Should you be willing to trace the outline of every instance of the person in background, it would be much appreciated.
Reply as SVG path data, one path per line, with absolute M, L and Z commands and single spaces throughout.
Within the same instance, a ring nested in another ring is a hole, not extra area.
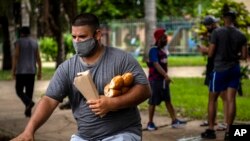
M 177 119 L 175 111 L 171 102 L 170 91 L 169 85 L 171 81 L 170 76 L 169 78 L 168 74 L 167 54 L 164 48 L 167 44 L 167 36 L 165 33 L 165 29 L 159 28 L 161 29 L 157 29 L 154 33 L 155 42 L 155 46 L 152 47 L 149 52 L 149 60 L 147 64 L 148 64 L 149 70 L 149 74 L 148 78 L 149 80 L 152 92 L 152 96 L 150 97 L 148 101 L 149 107 L 148 109 L 149 113 L 149 121 L 147 127 L 147 129 L 151 131 L 157 129 L 156 125 L 154 124 L 153 119 L 155 111 L 155 107 L 161 103 L 163 100 L 165 103 L 165 105 L 171 117 L 172 121 L 172 127 L 174 128 L 181 127 L 179 126 L 187 123 L 178 119 Z
M 99 140 L 106 141 L 115 141 L 119 140 L 134 141 L 142 141 L 142 127 L 140 114 L 137 105 L 144 101 L 150 97 L 150 89 L 146 75 L 142 68 L 132 55 L 119 49 L 105 46 L 101 42 L 102 35 L 98 18 L 94 14 L 88 13 L 78 14 L 72 21 L 71 26 L 71 32 L 73 39 L 73 44 L 76 51 L 75 55 L 59 65 L 53 77 L 50 82 L 45 95 L 41 99 L 38 104 L 34 113 L 28 123 L 24 131 L 11 141 L 33 141 L 35 132 L 39 127 L 43 125 L 53 112 L 58 105 L 65 97 L 69 97 L 71 107 L 74 118 L 76 120 L 78 132 L 71 136 L 71 141 L 95 141 Z M 104 86 L 109 83 L 111 79 L 115 76 L 123 74 L 127 72 L 133 73 L 134 79 L 133 84 L 128 92 L 116 97 L 108 97 L 104 96 Z M 95 84 L 100 97 L 95 100 L 87 100 L 75 86 L 73 83 L 75 78 L 79 72 L 83 72 L 85 71 L 90 71 L 94 84 Z
M 71 109 L 70 101 L 69 100 L 65 101 L 65 102 L 60 104 L 59 107 L 60 110 L 66 110 Z
M 214 126 L 216 111 L 216 105 L 217 99 L 221 92 L 224 91 L 226 92 L 226 96 L 227 106 L 226 105 L 227 113 L 227 128 L 225 134 L 224 140 L 229 140 L 229 127 L 233 124 L 236 114 L 236 96 L 237 90 L 239 86 L 240 80 L 240 64 L 239 59 L 246 59 L 247 55 L 247 40 L 245 35 L 234 26 L 234 23 L 236 19 L 236 13 L 232 11 L 228 11 L 230 12 L 223 13 L 224 26 L 219 28 L 215 29 L 212 33 L 210 44 L 208 52 L 208 57 L 214 57 L 214 66 L 209 86 L 210 91 L 209 98 L 208 116 L 209 122 L 209 126 L 205 132 L 201 133 L 201 138 L 211 139 L 215 139 L 216 135 L 214 130 Z
M 20 38 L 15 42 L 15 46 L 13 58 L 12 69 L 12 76 L 16 81 L 15 88 L 18 96 L 24 104 L 25 106 L 25 111 L 24 113 L 26 117 L 30 117 L 31 115 L 32 109 L 35 104 L 32 99 L 33 97 L 33 93 L 35 81 L 35 76 L 37 73 L 37 79 L 40 80 L 41 78 L 41 69 L 42 65 L 40 56 L 39 47 L 37 41 L 30 36 L 30 31 L 29 27 L 22 27 L 20 30 Z
M 202 23 L 206 26 L 207 30 L 207 37 L 209 42 L 211 39 L 211 35 L 213 31 L 217 28 L 218 28 L 217 21 L 218 23 L 218 19 L 217 19 L 213 16 L 209 15 L 205 17 Z M 204 84 L 208 86 L 209 88 L 209 83 L 211 76 L 212 70 L 213 72 L 214 62 L 214 57 L 208 57 L 207 60 L 206 68 L 205 79 Z M 226 108 L 226 96 L 224 91 L 223 90 L 220 94 L 221 100 L 222 98 L 223 105 L 224 119 L 222 124 L 221 122 L 218 126 L 217 131 L 224 131 L 226 128 L 226 115 L 227 117 Z M 198 49 L 201 53 L 207 55 L 208 53 L 208 46 L 199 46 Z M 206 121 L 200 126 L 208 126 L 208 122 Z M 216 108 L 218 104 L 216 102 Z M 210 104 L 212 104 L 211 101 Z M 212 105 L 207 105 L 210 106 Z

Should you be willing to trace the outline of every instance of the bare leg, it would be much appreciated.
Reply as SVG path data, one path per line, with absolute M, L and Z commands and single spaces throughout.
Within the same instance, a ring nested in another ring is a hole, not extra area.
M 227 131 L 229 131 L 229 126 L 233 124 L 235 118 L 236 112 L 236 96 L 237 90 L 232 88 L 228 88 L 227 91 L 226 96 L 227 94 Z
M 169 102 L 165 101 L 165 105 L 169 113 L 172 120 L 173 121 L 177 120 L 176 119 L 176 115 L 175 111 L 171 102 Z
M 153 122 L 153 118 L 155 110 L 155 105 L 149 105 L 148 112 L 149 110 L 149 122 Z
M 208 110 L 208 117 L 209 129 L 214 130 L 215 118 L 216 118 L 217 108 L 217 101 L 219 94 L 220 93 L 212 93 L 212 91 L 209 95 Z
M 222 100 L 223 104 L 223 110 L 224 116 L 223 123 L 227 123 L 227 96 L 226 98 L 227 94 L 226 96 L 226 91 L 224 91 L 220 93 L 220 96 Z

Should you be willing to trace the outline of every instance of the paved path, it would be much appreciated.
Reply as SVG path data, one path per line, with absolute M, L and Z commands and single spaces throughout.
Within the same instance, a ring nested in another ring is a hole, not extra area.
M 204 66 L 194 66 L 196 67 L 189 66 L 185 66 L 183 67 L 169 67 L 168 73 L 170 77 L 204 77 L 203 72 L 204 74 L 205 68 Z M 148 73 L 148 68 L 144 68 L 144 70 L 146 73 L 147 75 Z

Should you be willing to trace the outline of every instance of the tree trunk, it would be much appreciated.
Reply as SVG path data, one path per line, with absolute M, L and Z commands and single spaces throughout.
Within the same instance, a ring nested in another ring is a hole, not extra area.
M 61 0 L 44 0 L 43 3 L 43 7 L 45 7 L 41 9 L 42 11 L 41 23 L 43 26 L 43 30 L 39 31 L 41 32 L 43 36 L 47 36 L 52 37 L 56 40 L 58 48 L 57 56 L 56 61 L 56 68 L 64 61 L 65 57 L 65 51 L 63 41 L 62 31 L 61 16 Z
M 58 47 L 58 51 L 56 61 L 56 68 L 64 61 L 65 57 L 65 50 L 63 42 L 62 30 L 61 17 L 62 17 L 61 12 L 61 0 L 59 2 L 59 0 L 57 1 L 49 1 L 51 6 L 53 6 L 53 8 L 51 7 L 51 12 L 52 16 L 50 20 L 50 26 L 53 32 L 52 33 L 56 40 Z
M 2 70 L 11 70 L 12 64 L 11 49 L 10 40 L 9 29 L 9 25 L 7 16 L 2 16 L 1 18 L 0 16 L 1 26 L 2 24 L 3 36 L 4 34 L 3 39 L 3 57 Z
M 153 34 L 156 27 L 156 4 L 155 0 L 145 0 L 144 3 L 145 19 L 145 38 L 146 36 L 145 42 L 145 46 L 143 60 L 146 61 L 148 60 L 148 54 L 149 50 L 153 44 L 154 41 Z
M 72 20 L 77 14 L 77 0 L 62 0 L 63 7 L 65 11 L 69 18 L 69 19 L 70 24 Z
M 49 17 L 50 9 L 49 0 L 44 0 L 44 34 L 47 35 L 51 35 L 51 32 L 49 22 L 50 18 L 49 20 L 50 15 Z
M 32 11 L 29 11 L 30 20 L 30 24 L 31 34 L 33 37 L 37 38 L 38 34 L 37 36 L 38 28 L 37 30 L 38 20 L 38 15 L 37 11 L 38 3 L 36 0 L 30 0 L 31 9 L 30 10 Z
M 21 26 L 24 26 L 29 27 L 30 25 L 30 17 L 29 13 L 31 8 L 30 5 L 30 1 L 28 0 L 22 0 L 21 5 L 21 18 L 22 16 L 21 20 L 22 20 Z

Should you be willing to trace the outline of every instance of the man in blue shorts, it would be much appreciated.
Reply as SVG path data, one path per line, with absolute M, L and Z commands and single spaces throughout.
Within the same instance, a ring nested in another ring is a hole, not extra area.
M 148 102 L 149 106 L 148 111 L 149 109 L 149 120 L 148 124 L 147 129 L 151 131 L 157 129 L 153 121 L 153 118 L 155 110 L 156 105 L 159 105 L 163 100 L 165 103 L 165 105 L 171 117 L 172 121 L 172 127 L 175 128 L 180 127 L 180 125 L 182 125 L 186 123 L 185 121 L 181 121 L 176 118 L 176 114 L 172 104 L 171 101 L 169 84 L 171 81 L 170 77 L 168 76 L 167 55 L 167 54 L 164 47 L 167 45 L 167 35 L 165 35 L 165 29 L 160 29 L 156 30 L 154 34 L 155 40 L 155 46 L 152 47 L 149 52 L 149 60 L 147 64 L 148 64 L 149 70 L 149 75 L 148 77 L 152 91 L 152 95 L 149 99 Z
M 210 41 L 211 39 L 211 35 L 212 31 L 218 28 L 217 21 L 218 23 L 218 19 L 210 15 L 209 15 L 205 17 L 203 23 L 206 26 L 207 30 L 207 41 Z M 214 57 L 208 57 L 207 60 L 206 68 L 205 79 L 204 84 L 208 86 L 209 88 L 209 82 L 211 78 L 211 73 L 213 72 L 214 62 Z M 218 126 L 217 131 L 224 131 L 226 128 L 226 115 L 227 117 L 226 111 L 226 98 L 225 91 L 222 91 L 220 94 L 221 99 L 223 103 L 223 108 L 224 116 L 223 123 L 220 123 Z M 206 55 L 208 54 L 208 46 L 198 46 L 199 51 L 203 54 Z M 208 121 L 206 121 L 200 126 L 208 126 Z M 212 103 L 210 102 L 210 104 L 214 104 Z M 216 106 L 218 105 L 216 102 Z
M 223 14 L 224 26 L 216 29 L 212 32 L 211 40 L 208 53 L 208 57 L 214 57 L 214 68 L 210 82 L 209 89 L 210 89 L 209 100 L 208 114 L 209 120 L 209 128 L 204 132 L 201 135 L 202 138 L 215 139 L 216 135 L 214 129 L 214 124 L 216 112 L 216 102 L 219 95 L 221 91 L 226 91 L 227 109 L 227 127 L 224 140 L 229 140 L 229 128 L 233 123 L 236 113 L 236 104 L 235 99 L 240 80 L 240 66 L 239 59 L 247 59 L 247 40 L 245 36 L 235 27 L 234 28 L 234 23 L 236 19 L 236 15 L 235 12 L 230 11 Z

